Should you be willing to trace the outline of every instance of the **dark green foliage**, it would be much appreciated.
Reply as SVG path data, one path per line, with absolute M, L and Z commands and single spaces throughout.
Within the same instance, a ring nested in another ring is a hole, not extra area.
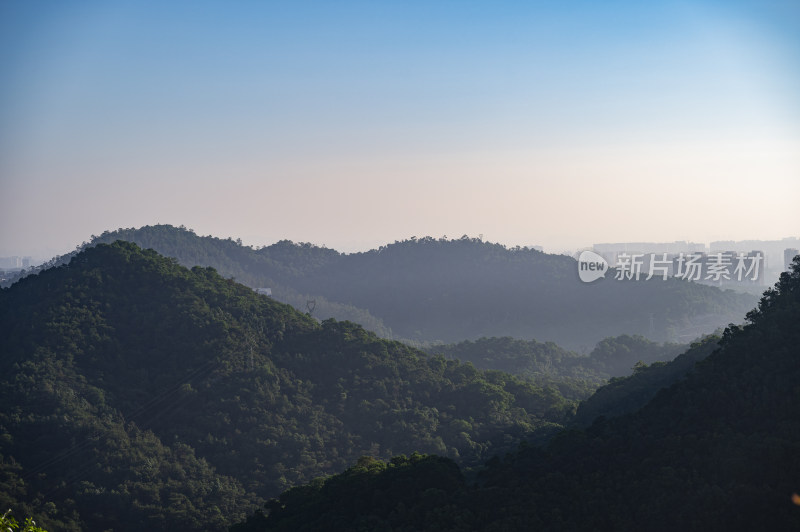
M 640 336 L 623 335 L 618 337 L 602 339 L 590 353 L 588 366 L 613 377 L 628 375 L 637 364 L 647 364 L 670 361 L 686 350 L 687 345 L 670 343 L 659 344 Z
M 800 396 L 800 262 L 796 262 L 793 273 L 783 275 L 775 290 L 767 291 L 758 309 L 748 314 L 749 326 L 728 328 L 723 336 L 720 349 L 701 362 L 686 379 L 659 393 L 648 405 L 633 415 L 596 423 L 587 432 L 566 434 L 553 442 L 546 451 L 523 450 L 487 472 L 486 483 L 509 497 L 504 507 L 519 505 L 520 513 L 566 529 L 599 528 L 613 530 L 646 528 L 652 530 L 791 530 L 800 527 L 800 511 L 790 503 L 790 495 L 797 490 L 800 477 L 800 417 L 796 413 Z M 555 504 L 546 492 L 557 486 L 564 493 L 576 493 L 573 505 Z M 508 520 L 496 512 L 487 512 L 487 522 L 504 523 Z
M 468 364 L 429 356 L 402 343 L 383 340 L 354 323 L 315 320 L 203 267 L 185 268 L 151 250 L 145 251 L 128 242 L 86 248 L 67 264 L 24 278 L 0 294 L 0 501 L 54 529 L 173 530 L 222 530 L 264 501 L 291 486 L 343 470 L 364 454 L 385 459 L 399 453 L 438 453 L 470 467 L 499 452 L 510 451 L 521 439 L 551 433 L 576 406 L 556 391 L 501 372 L 479 370 Z
M 599 388 L 589 397 L 581 402 L 571 424 L 578 425 L 590 425 L 598 416 L 615 417 L 641 408 L 661 389 L 681 380 L 695 367 L 696 363 L 706 358 L 717 346 L 720 336 L 709 336 L 694 344 L 686 352 L 669 362 L 654 362 L 649 365 L 641 361 L 633 366 L 633 374 L 626 377 L 612 377 L 608 384 Z M 600 345 L 607 347 L 609 342 L 605 341 Z
M 455 344 L 433 346 L 427 349 L 430 353 L 473 363 L 477 368 L 498 370 L 525 377 L 540 385 L 557 389 L 559 393 L 571 399 L 587 399 L 597 387 L 604 383 L 611 377 L 630 374 L 636 364 L 671 360 L 685 349 L 684 345 L 666 343 L 658 344 L 640 336 L 623 335 L 615 338 L 607 338 L 600 342 L 587 357 L 564 349 L 551 342 L 543 343 L 532 340 L 522 340 L 510 338 L 482 338 L 475 341 L 465 341 Z
M 7 510 L 3 515 L 0 515 L 0 529 L 4 532 L 48 532 L 35 524 L 35 522 L 31 517 L 27 517 L 21 525 L 11 513 L 11 510 Z
M 476 367 L 503 371 L 537 380 L 587 379 L 594 384 L 599 384 L 605 377 L 588 368 L 589 359 L 572 351 L 567 350 L 551 342 L 544 343 L 533 340 L 524 340 L 507 337 L 500 338 L 481 338 L 474 341 L 467 340 L 454 344 L 432 346 L 426 349 L 429 353 L 473 363 Z
M 443 513 L 442 503 L 465 494 L 466 485 L 457 465 L 449 459 L 433 456 L 426 456 L 414 453 L 410 458 L 400 455 L 387 462 L 378 461 L 370 457 L 362 457 L 357 464 L 343 473 L 327 479 L 320 479 L 308 485 L 291 489 L 281 495 L 279 499 L 269 501 L 265 508 L 269 514 L 269 520 L 263 512 L 258 512 L 242 523 L 231 528 L 231 532 L 245 532 L 261 530 L 270 530 L 292 532 L 330 530 L 345 532 L 390 530 L 407 531 L 438 530 L 452 522 L 456 506 L 447 507 Z M 467 509 L 457 515 L 462 526 L 461 530 L 468 531 L 472 518 Z
M 465 237 L 457 240 L 422 238 L 397 242 L 365 253 L 343 254 L 326 248 L 283 241 L 258 250 L 243 246 L 235 240 L 196 236 L 191 230 L 160 225 L 104 233 L 87 245 L 124 239 L 178 259 L 185 266 L 214 266 L 221 274 L 253 287 L 271 287 L 275 298 L 288 303 L 305 312 L 308 299 L 316 301 L 315 317 L 354 321 L 384 337 L 395 337 L 418 343 L 451 342 L 495 336 L 547 340 L 572 349 L 587 350 L 603 338 L 625 334 L 644 335 L 655 341 L 689 341 L 738 319 L 755 303 L 755 297 L 679 280 L 622 282 L 606 279 L 588 285 L 578 281 L 576 262 L 571 257 L 545 254 L 528 248 L 511 248 Z
M 727 328 L 716 350 L 698 363 L 687 376 L 660 392 L 640 410 L 617 418 L 597 420 L 589 429 L 563 432 L 545 447 L 521 446 L 519 451 L 488 461 L 477 484 L 466 489 L 458 487 L 423 511 L 438 516 L 436 530 L 463 530 L 465 519 L 469 530 L 501 531 L 520 530 L 639 530 L 662 531 L 686 530 L 707 531 L 797 530 L 800 526 L 800 508 L 793 502 L 800 484 L 800 333 L 800 257 L 791 272 L 783 274 L 775 289 L 767 290 L 757 309 L 749 313 L 747 326 Z M 325 530 L 315 526 L 334 513 L 329 504 L 339 496 L 334 493 L 296 491 L 300 497 L 267 504 L 268 516 L 250 530 L 280 530 L 289 516 L 295 529 Z M 424 513 L 419 511 L 391 523 L 385 530 L 411 530 Z M 675 368 L 714 348 L 715 338 L 694 346 Z M 665 366 L 641 367 L 626 383 L 636 382 L 638 375 L 658 374 Z M 417 496 L 427 493 L 426 476 L 421 471 Z M 375 515 L 370 505 L 348 520 Z

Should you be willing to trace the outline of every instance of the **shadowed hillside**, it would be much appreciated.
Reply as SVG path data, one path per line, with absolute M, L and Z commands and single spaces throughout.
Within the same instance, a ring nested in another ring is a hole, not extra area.
M 361 464 L 326 481 L 288 491 L 236 528 L 237 532 L 273 530 L 322 530 L 320 523 L 337 523 L 337 530 L 506 530 L 642 530 L 663 531 L 686 530 L 796 530 L 800 525 L 800 418 L 797 414 L 800 390 L 800 260 L 796 257 L 792 273 L 783 273 L 779 282 L 762 297 L 758 308 L 748 313 L 745 327 L 728 327 L 719 341 L 719 348 L 695 366 L 689 374 L 662 391 L 635 413 L 596 421 L 589 429 L 563 432 L 544 447 L 525 445 L 517 451 L 489 461 L 475 485 L 453 472 L 446 490 L 429 475 L 431 458 L 373 466 Z M 395 506 L 370 499 L 370 494 L 400 474 L 407 489 Z M 713 348 L 714 339 L 694 346 L 693 351 Z M 346 501 L 365 501 L 355 507 Z

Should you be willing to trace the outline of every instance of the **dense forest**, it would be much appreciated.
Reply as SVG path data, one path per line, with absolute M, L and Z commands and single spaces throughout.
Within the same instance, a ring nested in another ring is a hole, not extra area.
M 461 465 L 467 471 L 494 455 L 512 451 L 522 440 L 544 441 L 563 426 L 575 410 L 577 402 L 564 396 L 558 388 L 419 351 L 402 343 L 382 339 L 351 322 L 319 321 L 203 267 L 185 268 L 173 260 L 125 241 L 88 247 L 65 264 L 28 276 L 0 292 L 0 501 L 19 515 L 33 515 L 46 528 L 56 530 L 222 530 L 286 488 L 342 471 L 363 456 L 385 461 L 399 454 L 434 453 Z
M 576 262 L 568 256 L 551 255 L 527 248 L 511 248 L 464 236 L 459 239 L 416 237 L 362 253 L 344 254 L 324 247 L 283 241 L 259 249 L 243 246 L 240 241 L 198 236 L 188 229 L 159 224 L 135 229 L 121 229 L 96 236 L 78 248 L 123 239 L 176 259 L 185 266 L 213 266 L 220 274 L 252 287 L 270 287 L 274 297 L 304 312 L 312 308 L 314 317 L 354 321 L 383 337 L 400 339 L 413 344 L 450 343 L 489 337 L 510 337 L 551 341 L 566 348 L 586 352 L 604 338 L 622 335 L 642 335 L 654 341 L 689 342 L 739 319 L 756 303 L 757 297 L 675 279 L 622 282 L 609 278 L 588 285 L 579 281 Z M 53 259 L 45 268 L 68 261 L 68 256 Z
M 582 355 L 562 348 L 554 343 L 510 338 L 482 338 L 475 341 L 468 340 L 455 344 L 435 345 L 426 349 L 429 353 L 472 363 L 478 368 L 502 371 L 524 377 L 539 384 L 555 386 L 566 396 L 577 399 L 584 399 L 610 378 L 628 376 L 635 368 L 652 363 L 670 361 L 687 349 L 688 345 L 653 342 L 641 336 L 623 335 L 602 340 L 588 355 Z
M 798 530 L 800 523 L 800 418 L 797 414 L 800 395 L 800 260 L 796 257 L 791 273 L 784 273 L 775 287 L 766 291 L 757 308 L 747 314 L 747 325 L 728 327 L 720 337 L 699 342 L 665 374 L 666 363 L 642 367 L 632 376 L 609 385 L 606 399 L 625 410 L 624 402 L 613 396 L 616 388 L 636 392 L 639 377 L 673 383 L 635 411 L 616 417 L 599 417 L 585 430 L 564 431 L 544 446 L 522 445 L 517 451 L 489 460 L 474 482 L 470 480 L 447 458 L 417 455 L 379 463 L 365 458 L 342 474 L 289 490 L 234 528 L 239 532 L 274 530 L 297 531 L 323 530 L 334 526 L 336 530 L 436 531 L 583 530 L 697 530 Z M 688 375 L 676 376 L 688 368 Z
M 533 526 L 561 530 L 676 529 L 756 529 L 758 513 L 767 512 L 766 525 L 800 524 L 787 503 L 794 476 L 800 479 L 800 426 L 790 407 L 800 399 L 798 359 L 800 263 L 761 299 L 743 327 L 734 326 L 687 346 L 627 335 L 606 338 L 584 354 L 551 343 L 494 336 L 431 346 L 425 351 L 381 337 L 350 321 L 323 320 L 256 292 L 207 266 L 184 267 L 180 261 L 125 241 L 89 245 L 0 291 L 0 504 L 52 530 L 264 530 L 354 530 L 526 530 Z M 279 265 L 287 271 L 314 269 L 340 255 L 334 251 L 283 242 Z M 218 241 L 248 256 L 255 251 L 232 241 Z
M 720 336 L 710 335 L 691 345 L 686 351 L 670 361 L 655 361 L 649 364 L 641 360 L 632 366 L 633 374 L 623 377 L 612 377 L 608 383 L 595 390 L 589 397 L 582 400 L 575 415 L 571 420 L 570 425 L 584 426 L 590 424 L 599 417 L 613 417 L 637 410 L 651 400 L 659 390 L 666 388 L 681 380 L 694 370 L 697 363 L 705 359 L 717 348 Z M 598 345 L 609 345 L 609 341 L 614 339 L 609 339 Z

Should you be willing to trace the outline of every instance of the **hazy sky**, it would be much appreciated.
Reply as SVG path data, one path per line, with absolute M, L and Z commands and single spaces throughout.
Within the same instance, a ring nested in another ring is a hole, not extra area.
M 183 224 L 201 234 L 240 237 L 248 244 L 267 244 L 286 238 L 352 251 L 414 236 L 476 236 L 513 245 L 541 244 L 553 252 L 599 242 L 777 238 L 800 234 L 800 5 L 797 1 L 593 2 L 472 1 L 204 2 L 90 2 L 5 0 L 0 5 L 0 255 L 52 256 L 106 230 L 160 223 Z

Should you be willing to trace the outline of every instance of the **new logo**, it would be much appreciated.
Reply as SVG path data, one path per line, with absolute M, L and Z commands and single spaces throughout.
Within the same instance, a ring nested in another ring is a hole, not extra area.
M 604 276 L 609 267 L 608 262 L 601 256 L 593 251 L 585 250 L 580 255 L 578 260 L 579 272 L 579 277 L 582 282 L 589 283 L 594 281 Z

